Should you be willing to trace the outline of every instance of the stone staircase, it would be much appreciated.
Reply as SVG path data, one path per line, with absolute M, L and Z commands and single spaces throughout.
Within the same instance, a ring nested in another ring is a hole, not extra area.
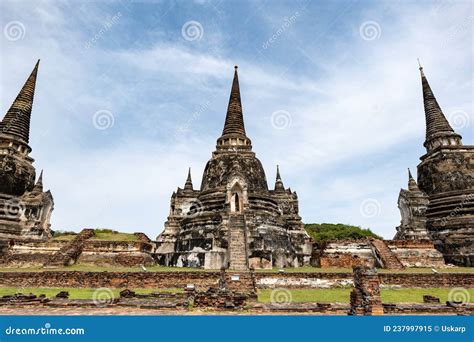
M 229 218 L 229 222 L 228 226 L 229 236 L 230 269 L 235 270 L 247 270 L 248 268 L 247 244 L 245 218 L 244 215 L 240 214 L 238 215 L 231 215 Z
M 376 259 L 380 264 L 381 267 L 389 269 L 402 269 L 404 268 L 402 264 L 394 253 L 390 249 L 385 242 L 384 240 L 373 239 L 369 242 L 371 243 L 373 253 Z
M 69 266 L 75 263 L 81 254 L 84 246 L 84 241 L 94 236 L 95 234 L 93 229 L 83 229 L 77 236 L 49 258 L 49 259 L 44 265 L 44 267 L 48 267 Z

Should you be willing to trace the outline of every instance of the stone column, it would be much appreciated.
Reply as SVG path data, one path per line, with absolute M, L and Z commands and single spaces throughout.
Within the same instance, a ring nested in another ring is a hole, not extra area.
M 349 314 L 352 315 L 384 315 L 380 292 L 380 282 L 375 268 L 370 268 L 366 266 L 356 266 L 353 268 L 354 288 L 351 293 L 350 298 L 350 302 L 351 308 Z

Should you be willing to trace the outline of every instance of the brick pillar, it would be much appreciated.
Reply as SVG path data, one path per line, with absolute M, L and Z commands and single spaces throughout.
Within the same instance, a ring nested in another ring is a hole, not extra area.
M 350 303 L 351 307 L 349 315 L 384 315 L 380 292 L 380 287 L 379 289 L 380 282 L 375 268 L 370 268 L 366 266 L 356 266 L 353 268 L 354 288 L 351 293 L 350 298 Z

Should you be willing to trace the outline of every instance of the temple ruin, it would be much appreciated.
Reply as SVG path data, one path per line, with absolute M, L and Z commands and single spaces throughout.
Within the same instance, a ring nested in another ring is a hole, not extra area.
M 297 194 L 284 186 L 278 168 L 274 190 L 269 189 L 264 169 L 252 150 L 252 144 L 245 130 L 237 67 L 235 67 L 234 77 L 223 131 L 217 142 L 216 148 L 205 168 L 200 189 L 194 190 L 190 172 L 183 189 L 179 188 L 172 195 L 169 216 L 164 230 L 157 238 L 157 259 L 160 264 L 171 266 L 182 266 L 201 267 L 218 269 L 222 267 L 241 270 L 251 267 L 260 268 L 292 266 L 296 267 L 309 264 L 311 255 L 311 240 L 305 231 L 299 212 Z
M 34 159 L 29 156 L 32 150 L 29 144 L 30 122 L 39 63 L 39 60 L 0 124 L 0 250 L 5 247 L 7 242 L 13 240 L 22 240 L 27 239 L 37 241 L 47 240 L 51 236 L 50 225 L 50 218 L 54 203 L 51 191 L 43 191 L 43 171 L 36 180 L 36 171 L 33 165 Z
M 408 190 L 401 190 L 398 202 L 402 218 L 401 224 L 397 229 L 396 239 L 411 240 L 430 239 L 434 242 L 435 246 L 443 255 L 446 262 L 461 266 L 474 266 L 474 146 L 463 145 L 461 136 L 454 131 L 442 111 L 435 97 L 422 68 L 420 65 L 425 116 L 426 120 L 426 138 L 424 143 L 427 153 L 420 158 L 421 162 L 418 166 L 418 184 L 409 173 L 409 183 Z

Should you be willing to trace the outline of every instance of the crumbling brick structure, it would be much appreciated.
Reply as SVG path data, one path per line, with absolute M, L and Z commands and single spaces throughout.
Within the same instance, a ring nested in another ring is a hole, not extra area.
M 354 282 L 354 288 L 350 295 L 350 303 L 351 307 L 350 312 L 351 315 L 383 315 L 383 308 L 380 293 L 380 281 L 375 269 L 364 266 L 357 266 L 353 268 Z

